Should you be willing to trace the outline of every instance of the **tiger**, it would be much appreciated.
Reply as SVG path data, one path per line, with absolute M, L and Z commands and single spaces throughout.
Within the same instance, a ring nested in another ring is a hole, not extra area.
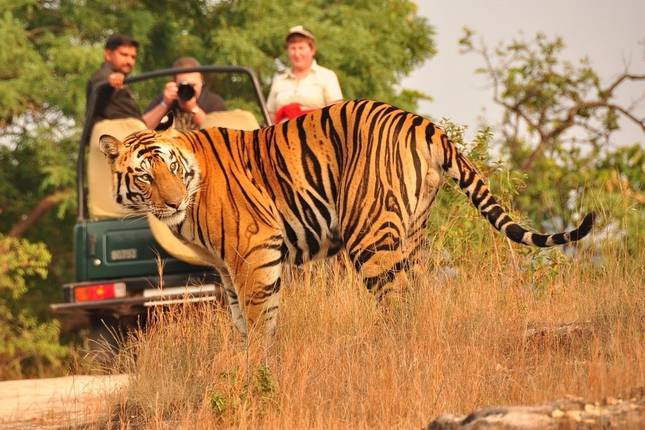
M 478 211 L 497 230 L 514 242 L 541 247 L 560 245 L 580 240 L 592 230 L 594 213 L 587 214 L 575 230 L 553 234 L 536 233 L 514 222 L 491 193 L 486 180 L 457 148 L 442 129 L 426 118 L 382 102 L 370 100 L 352 100 L 334 104 L 285 122 L 250 131 L 216 128 L 187 131 L 138 131 L 121 141 L 109 135 L 101 135 L 99 144 L 111 167 L 113 195 L 116 202 L 135 214 L 152 214 L 168 226 L 175 234 L 204 254 L 220 275 L 234 324 L 244 337 L 251 327 L 259 327 L 268 336 L 275 335 L 283 268 L 287 264 L 299 265 L 315 259 L 330 257 L 344 249 L 367 289 L 381 302 L 404 292 L 409 280 L 408 273 L 418 259 L 424 240 L 431 207 L 446 176 L 453 179 Z

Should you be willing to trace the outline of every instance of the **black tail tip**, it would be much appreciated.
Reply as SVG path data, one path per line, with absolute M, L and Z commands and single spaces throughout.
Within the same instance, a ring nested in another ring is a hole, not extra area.
M 581 223 L 578 228 L 571 233 L 570 237 L 572 241 L 576 241 L 581 239 L 587 235 L 591 230 L 593 226 L 596 217 L 595 213 L 591 212 L 586 215 Z

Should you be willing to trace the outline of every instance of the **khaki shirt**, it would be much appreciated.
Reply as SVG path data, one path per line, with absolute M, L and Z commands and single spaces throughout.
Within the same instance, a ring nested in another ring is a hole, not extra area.
M 333 71 L 317 64 L 315 59 L 308 75 L 301 79 L 297 79 L 290 69 L 283 73 L 276 75 L 273 79 L 267 102 L 267 108 L 272 118 L 275 118 L 275 113 L 283 106 L 293 103 L 299 103 L 303 109 L 311 109 L 320 108 L 341 100 L 343 98 L 337 76 Z

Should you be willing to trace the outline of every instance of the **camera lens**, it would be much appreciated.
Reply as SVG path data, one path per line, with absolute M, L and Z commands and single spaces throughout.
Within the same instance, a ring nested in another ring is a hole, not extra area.
M 189 100 L 195 96 L 195 90 L 192 83 L 181 83 L 179 84 L 178 85 L 178 95 L 179 99 L 185 102 L 185 101 Z

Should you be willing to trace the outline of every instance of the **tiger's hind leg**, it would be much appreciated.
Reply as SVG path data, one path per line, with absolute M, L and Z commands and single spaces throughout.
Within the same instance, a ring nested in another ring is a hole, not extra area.
M 379 303 L 383 303 L 387 306 L 388 303 L 400 300 L 408 284 L 408 278 L 406 273 L 410 264 L 409 254 L 399 246 L 388 249 L 380 249 L 376 245 L 372 245 L 366 248 L 355 248 L 348 251 L 355 268 L 361 276 L 366 287 L 375 297 Z
M 401 301 L 409 284 L 409 273 L 419 269 L 419 252 L 425 241 L 426 235 L 425 227 L 430 204 L 426 204 L 417 212 L 421 214 L 408 222 L 405 227 L 392 222 L 381 224 L 389 227 L 385 230 L 374 230 L 366 233 L 361 241 L 348 250 L 350 257 L 355 268 L 362 277 L 367 288 L 376 298 L 380 302 L 386 304 Z M 375 238 L 372 242 L 367 242 L 367 238 Z M 400 239 L 399 235 L 404 235 L 404 239 Z

